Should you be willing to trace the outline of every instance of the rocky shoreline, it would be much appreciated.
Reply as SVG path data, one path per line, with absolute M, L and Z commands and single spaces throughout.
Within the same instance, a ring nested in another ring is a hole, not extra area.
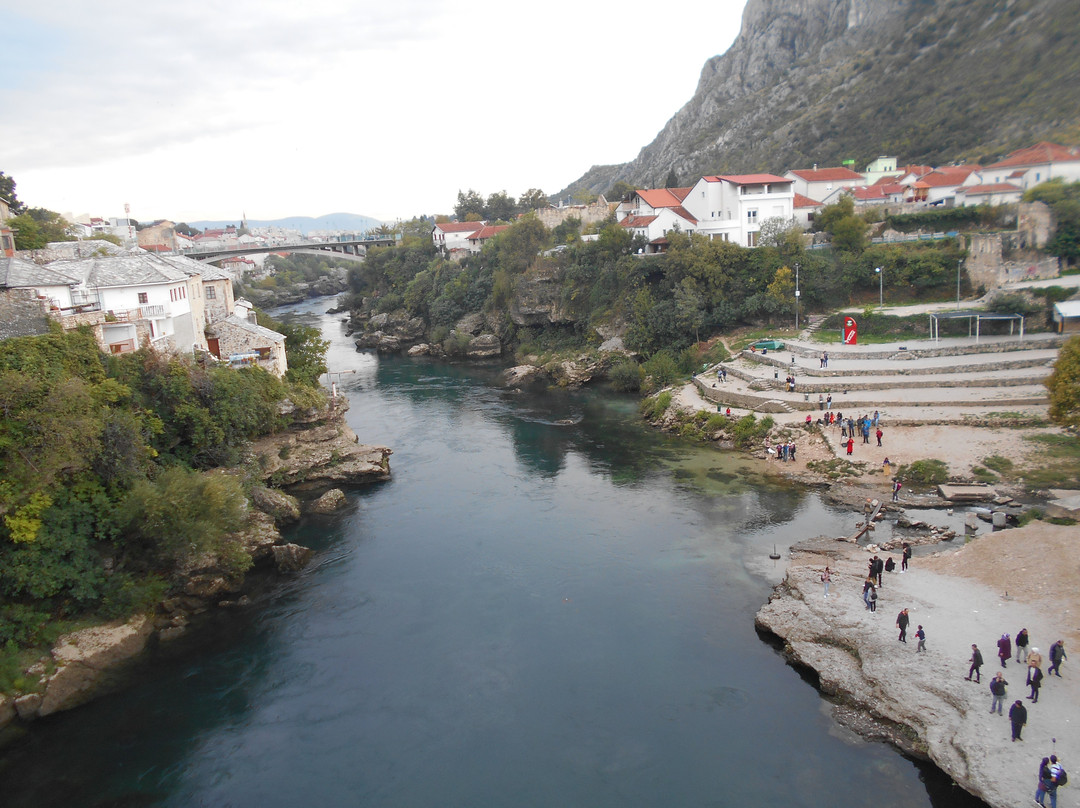
M 0 746 L 22 733 L 30 722 L 77 707 L 128 682 L 139 664 L 190 633 L 190 629 L 212 613 L 248 605 L 252 575 L 233 575 L 222 568 L 217 557 L 194 560 L 180 575 L 169 596 L 150 613 L 78 630 L 61 636 L 47 653 L 25 671 L 26 686 L 18 694 L 0 694 Z M 347 498 L 340 489 L 390 479 L 390 448 L 363 445 L 344 421 L 348 400 L 340 398 L 329 401 L 324 409 L 294 417 L 294 427 L 253 442 L 245 468 L 224 471 L 244 475 L 247 469 L 258 468 L 260 479 L 251 486 L 251 507 L 246 524 L 236 533 L 256 573 L 288 574 L 301 570 L 313 554 L 308 548 L 284 542 L 278 529 L 299 519 L 302 513 L 329 514 L 343 506 Z
M 1060 634 L 1069 639 L 1074 628 L 1037 600 L 1021 601 L 985 581 L 958 578 L 950 567 L 958 564 L 970 570 L 995 569 L 1008 549 L 1023 545 L 1022 557 L 1039 558 L 1069 541 L 1068 528 L 1036 523 L 1027 527 L 980 536 L 959 550 L 917 555 L 907 575 L 886 574 L 876 613 L 867 612 L 861 598 L 861 584 L 866 575 L 867 549 L 828 536 L 809 539 L 792 546 L 786 575 L 754 619 L 760 633 L 779 642 L 788 662 L 806 672 L 833 702 L 835 719 L 869 739 L 889 742 L 910 756 L 932 762 L 969 793 L 998 808 L 1030 802 L 1037 762 L 1053 748 L 1066 761 L 1080 749 L 1068 732 L 1070 720 L 1080 719 L 1076 688 L 1067 678 L 1045 689 L 1039 706 L 1026 701 L 1030 713 L 1022 744 L 1009 743 L 1009 719 L 989 714 L 988 684 L 964 681 L 971 642 L 978 643 L 987 661 L 984 672 L 990 678 L 997 669 L 994 643 L 1001 633 L 1026 627 L 1044 651 Z M 912 638 L 917 624 L 926 625 L 928 652 L 916 654 L 914 641 L 899 644 L 894 623 L 900 607 L 910 609 Z M 1003 671 L 1010 682 L 1008 703 L 1025 695 L 1023 668 L 1013 663 Z M 824 597 L 820 574 L 826 564 L 834 572 L 829 598 Z

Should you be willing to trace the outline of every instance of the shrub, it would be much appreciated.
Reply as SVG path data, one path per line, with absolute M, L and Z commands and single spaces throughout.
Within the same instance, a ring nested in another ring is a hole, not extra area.
M 913 461 L 910 465 L 901 466 L 898 472 L 898 477 L 902 480 L 909 482 L 928 485 L 937 485 L 947 482 L 949 478 L 948 468 L 944 461 L 935 459 Z
M 609 379 L 614 390 L 622 392 L 635 392 L 640 390 L 644 377 L 643 369 L 634 361 L 627 358 L 616 363 L 609 372 Z
M 672 355 L 666 351 L 659 351 L 650 358 L 642 367 L 645 375 L 651 379 L 653 389 L 659 389 L 667 386 L 679 376 L 680 372 L 678 365 Z

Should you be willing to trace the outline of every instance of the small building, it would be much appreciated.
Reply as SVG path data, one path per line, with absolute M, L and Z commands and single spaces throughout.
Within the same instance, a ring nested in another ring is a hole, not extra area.
M 1058 333 L 1080 333 L 1080 300 L 1069 300 L 1060 302 L 1054 304 L 1052 318 L 1057 327 Z
M 252 305 L 242 298 L 235 301 L 235 312 L 223 320 L 207 325 L 206 338 L 209 352 L 217 358 L 237 367 L 249 365 L 259 366 L 278 377 L 284 376 L 287 366 L 284 335 L 257 324 Z

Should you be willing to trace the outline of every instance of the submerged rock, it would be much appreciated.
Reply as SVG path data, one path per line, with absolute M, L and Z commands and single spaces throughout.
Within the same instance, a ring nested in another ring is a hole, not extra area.
M 283 573 L 290 572 L 297 572 L 305 567 L 309 562 L 313 554 L 312 549 L 299 545 L 290 543 L 285 545 L 278 545 L 273 548 L 274 559 L 279 571 Z
M 345 494 L 339 489 L 335 488 L 325 493 L 307 507 L 310 512 L 318 514 L 327 514 L 332 513 L 340 508 L 345 504 L 346 500 Z

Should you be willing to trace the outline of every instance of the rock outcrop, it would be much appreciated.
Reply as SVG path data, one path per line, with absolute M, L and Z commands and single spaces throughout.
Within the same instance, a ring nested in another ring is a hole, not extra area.
M 340 397 L 330 407 L 323 420 L 305 429 L 287 431 L 262 438 L 252 444 L 251 451 L 259 463 L 265 482 L 275 486 L 314 491 L 340 485 L 354 485 L 386 480 L 390 477 L 389 457 L 392 453 L 391 449 L 360 444 L 356 435 L 343 420 L 348 401 Z
M 286 573 L 298 572 L 308 564 L 313 554 L 312 549 L 299 545 L 290 543 L 276 546 L 273 549 L 275 563 L 279 572 Z
M 345 494 L 339 489 L 335 488 L 326 492 L 308 506 L 309 512 L 319 514 L 329 514 L 338 510 L 345 504 L 346 500 Z

